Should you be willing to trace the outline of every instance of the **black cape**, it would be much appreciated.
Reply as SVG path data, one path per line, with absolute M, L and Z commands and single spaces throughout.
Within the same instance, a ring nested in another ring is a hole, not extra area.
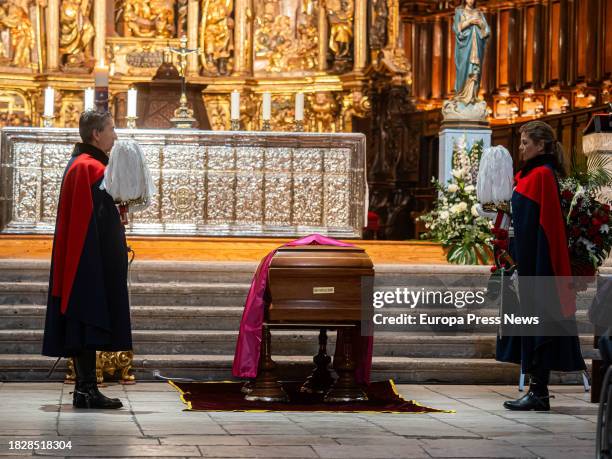
M 63 176 L 60 194 L 53 246 L 42 355 L 56 357 L 72 357 L 82 350 L 117 351 L 131 350 L 132 346 L 127 277 L 128 266 L 125 233 L 119 214 L 111 196 L 105 191 L 100 189 L 108 159 L 104 152 L 89 144 L 77 144 Z

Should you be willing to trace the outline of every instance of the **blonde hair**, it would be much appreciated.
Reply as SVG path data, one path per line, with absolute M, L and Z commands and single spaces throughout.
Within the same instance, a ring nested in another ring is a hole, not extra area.
M 554 130 L 550 125 L 542 121 L 531 121 L 520 127 L 519 131 L 521 134 L 525 134 L 535 143 L 542 143 L 544 148 L 544 154 L 549 154 L 554 157 L 556 164 L 555 163 L 556 172 L 562 177 L 566 175 L 564 163 L 564 149 L 562 144 L 558 141 Z

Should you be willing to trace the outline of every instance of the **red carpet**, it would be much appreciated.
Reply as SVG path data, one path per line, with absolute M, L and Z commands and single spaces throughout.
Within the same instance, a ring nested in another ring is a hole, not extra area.
M 323 403 L 321 395 L 303 394 L 299 392 L 300 382 L 289 382 L 283 383 L 283 387 L 290 399 L 290 403 L 251 402 L 244 400 L 244 395 L 241 391 L 242 383 L 238 382 L 168 382 L 181 393 L 181 399 L 187 406 L 186 410 L 199 411 L 278 411 L 311 412 L 315 411 L 330 412 L 369 412 L 392 413 L 420 413 L 453 412 L 423 406 L 414 401 L 405 400 L 397 393 L 393 380 L 371 383 L 367 389 L 368 401 L 351 403 Z

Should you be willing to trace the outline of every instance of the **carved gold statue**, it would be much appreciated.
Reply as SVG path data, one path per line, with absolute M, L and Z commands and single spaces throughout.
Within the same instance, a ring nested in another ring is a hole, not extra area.
M 91 0 L 62 0 L 60 8 L 60 47 L 59 49 L 63 64 L 69 67 L 79 67 L 92 59 L 91 43 L 95 34 L 95 30 L 90 20 Z
M 174 37 L 175 33 L 174 20 L 174 5 L 172 0 L 125 0 L 121 12 L 123 13 L 124 31 L 125 36 L 166 38 Z
M 31 63 L 31 52 L 34 45 L 34 34 L 33 27 L 27 12 L 27 3 L 16 0 L 10 0 L 0 7 L 0 25 L 8 29 L 10 37 L 10 44 L 13 58 L 9 58 L 9 54 L 5 48 L 0 59 L 6 60 L 10 60 L 11 65 L 17 67 L 29 67 Z
M 309 97 L 312 116 L 310 120 L 310 131 L 315 132 L 336 132 L 336 124 L 335 119 L 338 106 L 331 92 L 319 92 Z
M 341 59 L 350 59 L 350 54 L 353 35 L 353 23 L 354 9 L 353 0 L 329 0 L 326 2 L 327 14 L 330 25 L 329 48 L 336 60 Z
M 216 74 L 227 75 L 231 71 L 230 58 L 232 54 L 233 46 L 233 34 L 234 20 L 230 17 L 233 11 L 233 0 L 204 0 L 202 12 L 202 21 L 200 33 L 200 43 L 203 50 L 202 64 L 206 73 L 216 75 Z

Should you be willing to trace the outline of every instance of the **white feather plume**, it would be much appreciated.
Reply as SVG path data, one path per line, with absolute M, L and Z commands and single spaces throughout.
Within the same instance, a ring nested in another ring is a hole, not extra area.
M 147 208 L 155 191 L 152 178 L 142 150 L 134 140 L 122 140 L 116 142 L 111 152 L 109 162 L 105 170 L 103 182 L 100 187 L 108 192 L 116 202 L 127 202 L 131 211 L 139 211 Z
M 512 196 L 514 179 L 512 158 L 508 150 L 502 146 L 496 146 L 485 149 L 480 160 L 477 182 L 477 193 L 478 201 L 483 204 L 491 203 L 498 204 L 510 201 Z

